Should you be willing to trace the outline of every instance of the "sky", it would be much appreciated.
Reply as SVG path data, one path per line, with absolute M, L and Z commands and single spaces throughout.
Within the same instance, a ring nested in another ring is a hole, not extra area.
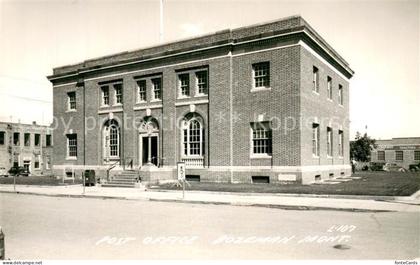
M 365 132 L 377 139 L 420 136 L 420 25 L 420 0 L 368 0 L 336 1 L 319 0 L 307 1 L 264 0 L 242 1 L 164 0 L 163 19 L 163 42 L 169 42 L 229 28 L 235 28 L 277 19 L 293 15 L 301 15 L 349 64 L 356 74 L 350 81 L 350 132 L 352 138 L 356 131 Z M 52 74 L 53 67 L 77 63 L 87 59 L 159 44 L 159 0 L 43 0 L 0 0 L 0 120 L 29 123 L 33 121 L 47 125 L 52 121 L 52 86 L 45 76 Z

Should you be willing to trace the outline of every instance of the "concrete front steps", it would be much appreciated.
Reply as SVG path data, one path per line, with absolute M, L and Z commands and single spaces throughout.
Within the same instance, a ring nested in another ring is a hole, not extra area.
M 111 178 L 109 182 L 102 184 L 102 187 L 112 187 L 131 188 L 135 188 L 138 181 L 138 177 L 139 177 L 138 173 L 135 171 L 130 170 L 126 170 L 121 172 L 120 172 L 116 175 L 112 177 Z

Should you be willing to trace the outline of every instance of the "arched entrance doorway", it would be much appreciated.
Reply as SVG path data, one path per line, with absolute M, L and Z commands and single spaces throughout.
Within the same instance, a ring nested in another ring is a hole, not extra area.
M 145 119 L 142 123 L 139 128 L 139 166 L 159 166 L 160 159 L 159 158 L 159 128 L 156 119 L 150 117 Z

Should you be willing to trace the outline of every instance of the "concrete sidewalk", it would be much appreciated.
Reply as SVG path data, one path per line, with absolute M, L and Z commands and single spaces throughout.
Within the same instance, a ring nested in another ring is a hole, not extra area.
M 420 191 L 409 197 L 389 197 L 389 200 L 377 200 L 363 196 L 360 198 L 343 198 L 342 196 L 338 198 L 310 195 L 306 196 L 301 194 L 295 196 L 288 194 L 238 194 L 223 192 L 189 191 L 185 191 L 185 198 L 182 198 L 182 191 L 158 191 L 130 188 L 86 187 L 84 195 L 82 185 L 52 186 L 16 185 L 16 192 L 23 194 L 30 194 L 50 196 L 75 197 L 123 199 L 132 200 L 169 201 L 174 202 L 197 203 L 222 204 L 229 205 L 269 207 L 285 209 L 306 210 L 334 210 L 357 211 L 387 211 L 420 212 Z M 0 192 L 14 193 L 13 185 L 6 185 L 2 184 L 0 187 Z

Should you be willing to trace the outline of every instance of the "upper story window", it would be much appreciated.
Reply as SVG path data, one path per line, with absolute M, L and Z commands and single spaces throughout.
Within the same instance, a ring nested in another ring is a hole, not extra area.
M 340 105 L 343 105 L 343 99 L 344 101 L 343 96 L 343 87 L 340 83 L 339 85 L 338 88 L 338 101 Z
M 74 92 L 69 92 L 67 93 L 68 99 L 68 110 L 76 110 L 76 92 L 72 91 Z
M 318 94 L 319 92 L 319 71 L 317 67 L 313 66 L 313 91 L 317 92 Z
M 254 88 L 269 88 L 270 86 L 270 66 L 269 62 L 264 62 L 260 63 L 257 63 L 252 65 L 253 70 L 254 84 Z
M 403 151 L 395 151 L 395 160 L 399 161 L 403 161 Z
M 52 135 L 48 134 L 46 136 L 46 146 L 48 146 L 48 147 L 52 145 L 51 140 L 51 136 Z
M 313 123 L 312 128 L 312 150 L 313 156 L 319 157 L 319 124 Z
M 331 127 L 327 127 L 327 156 L 328 156 L 332 157 L 333 155 L 333 140 L 332 129 Z
M 138 93 L 137 98 L 137 102 L 146 102 L 147 100 L 147 93 L 146 80 L 139 80 L 136 82 L 137 84 Z
M 114 84 L 115 96 L 115 103 L 118 104 L 123 104 L 123 89 L 122 84 Z
M 382 161 L 386 160 L 385 159 L 385 151 L 378 151 L 377 154 L 377 160 Z
M 179 93 L 180 97 L 189 97 L 190 95 L 190 86 L 189 75 L 188 73 L 178 74 L 178 81 Z
M 67 137 L 67 157 L 70 158 L 76 158 L 77 156 L 77 134 L 68 134 Z
M 272 131 L 269 122 L 258 122 L 254 123 L 251 123 L 252 133 L 252 154 L 260 155 L 262 154 L 271 156 L 272 154 Z
M 101 87 L 102 95 L 102 105 L 105 106 L 109 106 L 110 102 L 109 91 L 109 86 L 103 86 Z
M 0 145 L 4 145 L 5 143 L 5 132 L 4 131 L 0 131 Z
M 327 95 L 328 99 L 332 100 L 332 78 L 328 76 L 327 79 Z
M 13 142 L 15 146 L 19 146 L 20 144 L 20 134 L 19 132 L 15 132 L 13 135 Z
M 153 95 L 153 100 L 161 100 L 162 98 L 162 79 L 160 78 L 154 78 L 150 81 L 152 81 Z
M 24 136 L 24 146 L 30 146 L 30 133 L 25 133 Z
M 35 146 L 39 146 L 41 145 L 40 141 L 41 143 L 40 134 L 35 134 L 34 137 L 34 144 Z
M 196 77 L 197 90 L 197 94 L 202 95 L 207 95 L 208 93 L 208 72 L 206 71 L 199 71 L 195 73 Z

